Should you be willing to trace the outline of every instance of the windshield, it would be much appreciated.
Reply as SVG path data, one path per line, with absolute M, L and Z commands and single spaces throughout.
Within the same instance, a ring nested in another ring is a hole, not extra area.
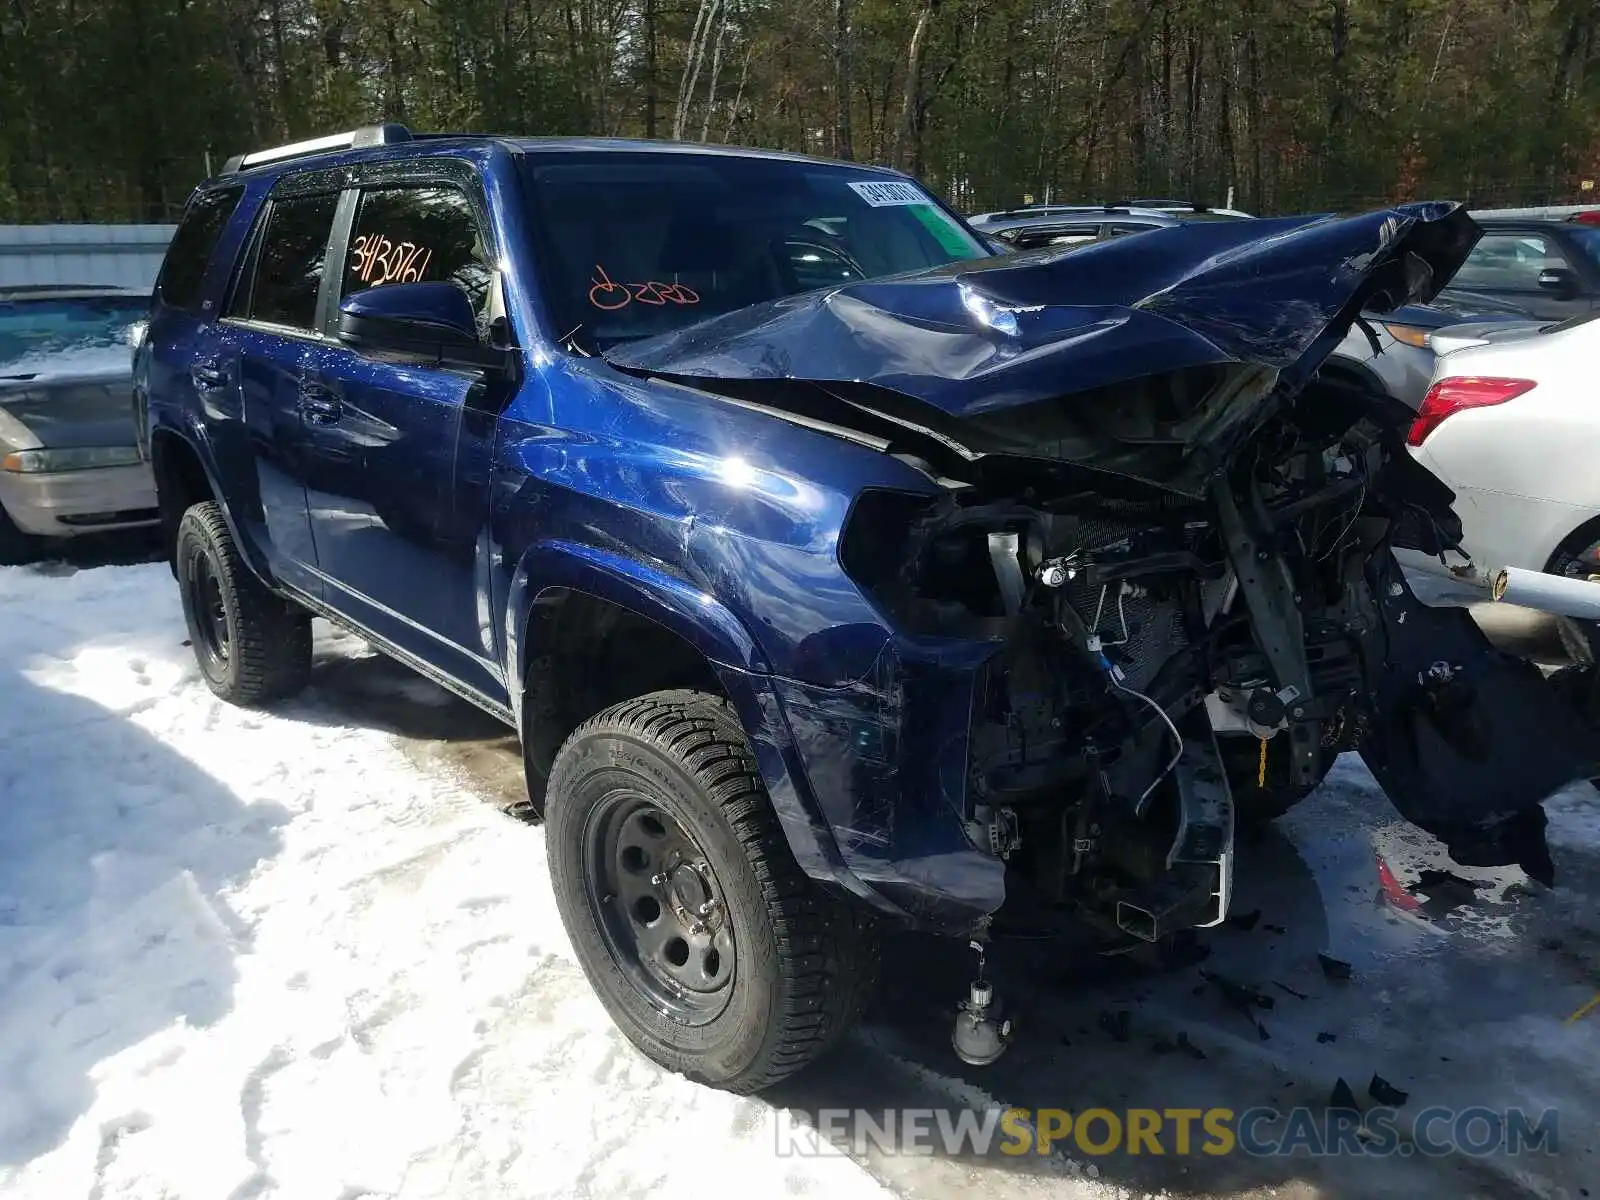
M 542 247 L 539 262 L 562 340 L 601 350 L 624 341 L 660 334 L 749 305 L 815 289 L 989 256 L 989 250 L 916 184 L 867 169 L 720 154 L 602 152 L 587 154 L 528 154 L 523 163 Z
M 145 297 L 125 295 L 68 298 L 36 298 L 0 302 L 0 373 L 14 373 L 58 354 L 112 350 L 129 355 L 150 304 Z

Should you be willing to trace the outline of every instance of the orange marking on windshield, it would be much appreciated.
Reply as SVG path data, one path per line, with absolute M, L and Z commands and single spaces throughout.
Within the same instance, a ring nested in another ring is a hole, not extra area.
M 605 311 L 615 311 L 635 302 L 655 306 L 663 306 L 667 304 L 690 305 L 700 303 L 700 297 L 694 290 L 683 284 L 649 281 L 639 284 L 620 283 L 613 281 L 603 267 L 597 264 L 589 293 L 590 302 L 595 307 Z

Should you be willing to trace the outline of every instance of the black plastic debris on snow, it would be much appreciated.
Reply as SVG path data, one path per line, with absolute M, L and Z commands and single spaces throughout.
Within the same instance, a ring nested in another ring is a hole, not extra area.
M 1287 994 L 1303 1000 L 1308 999 L 1308 995 L 1278 981 L 1273 981 L 1274 986 L 1278 988 Z
M 1128 1009 L 1114 1011 L 1105 1011 L 1100 1014 L 1099 1025 L 1116 1042 L 1125 1043 L 1129 1040 L 1131 1025 L 1131 1014 Z
M 1320 1044 L 1328 1044 L 1337 1041 L 1337 1035 L 1331 1032 L 1325 1031 L 1320 1031 L 1317 1035 L 1317 1042 Z
M 1324 975 L 1329 979 L 1335 981 L 1346 981 L 1350 979 L 1352 974 L 1351 964 L 1322 953 L 1318 953 L 1317 957 Z
M 1450 871 L 1436 868 L 1428 868 L 1421 871 L 1417 882 L 1408 888 L 1411 893 L 1424 896 L 1435 910 L 1447 911 L 1452 908 L 1471 905 L 1476 902 L 1478 890 L 1489 886 L 1484 882 L 1467 879 Z
M 1368 1088 L 1368 1095 L 1379 1104 L 1388 1107 L 1400 1107 L 1406 1104 L 1410 1094 L 1397 1088 L 1376 1074 L 1374 1074 Z
M 1261 927 L 1270 932 L 1281 935 L 1287 934 L 1288 931 L 1286 926 L 1280 924 L 1266 923 Z
M 1359 1113 L 1360 1109 L 1354 1092 L 1346 1081 L 1341 1076 L 1336 1082 L 1331 1094 L 1328 1107 L 1332 1110 L 1347 1110 Z
M 1276 1001 L 1258 990 L 1215 973 L 1202 970 L 1199 974 L 1221 992 L 1228 1004 L 1246 1018 L 1255 1029 L 1261 1041 L 1270 1040 L 1270 1033 L 1255 1014 L 1256 1009 L 1272 1010 Z
M 1197 1060 L 1203 1060 L 1207 1058 L 1206 1053 L 1192 1042 L 1186 1033 L 1179 1031 L 1176 1041 L 1177 1048 Z

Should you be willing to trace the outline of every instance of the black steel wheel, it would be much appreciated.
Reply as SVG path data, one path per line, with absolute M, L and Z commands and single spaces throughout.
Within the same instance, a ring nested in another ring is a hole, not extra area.
M 698 692 L 669 690 L 619 704 L 586 721 L 566 740 L 552 767 L 546 792 L 546 847 L 558 908 L 584 972 L 621 1031 L 654 1062 L 701 1082 L 741 1094 L 757 1091 L 795 1072 L 832 1047 L 856 1019 L 876 980 L 877 958 L 871 921 L 854 906 L 823 892 L 800 870 L 783 834 L 738 721 L 726 700 Z
M 282 699 L 302 689 L 309 676 L 311 657 L 310 615 L 270 592 L 245 566 L 219 508 L 210 501 L 191 506 L 178 525 L 174 561 L 189 637 L 202 676 L 215 694 L 231 703 L 252 706 Z
M 638 989 L 685 1024 L 699 1025 L 715 1018 L 728 1004 L 737 959 L 733 930 L 722 892 L 705 853 L 674 818 L 623 780 L 620 787 L 602 797 L 589 812 L 586 824 L 585 885 L 609 953 Z
M 189 552 L 192 557 L 185 572 L 186 608 L 195 614 L 195 634 L 193 646 L 197 655 L 204 658 L 208 677 L 225 673 L 229 656 L 229 625 L 220 576 L 213 557 L 201 545 L 190 543 Z

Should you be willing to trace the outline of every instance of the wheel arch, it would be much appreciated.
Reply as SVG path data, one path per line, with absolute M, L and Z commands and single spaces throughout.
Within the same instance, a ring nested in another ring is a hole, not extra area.
M 1561 540 L 1546 558 L 1543 570 L 1549 573 L 1557 573 L 1562 559 L 1600 541 L 1600 515 L 1596 515 L 1580 525 L 1565 536 Z
M 808 786 L 772 684 L 769 664 L 738 618 L 713 597 L 659 569 L 592 546 L 552 541 L 533 546 L 518 565 L 508 594 L 505 618 L 505 648 L 513 712 L 522 738 L 530 804 L 542 816 L 549 770 L 557 750 L 577 724 L 614 703 L 662 689 L 688 687 L 721 696 L 730 701 L 755 755 L 766 790 L 792 850 L 805 873 L 883 909 L 887 904 L 846 869 L 832 830 Z M 605 663 L 619 659 L 633 669 L 607 674 Z
M 199 432 L 158 423 L 150 431 L 149 449 L 164 549 L 169 565 L 173 565 L 178 525 L 187 509 L 195 503 L 209 500 L 215 502 L 246 567 L 267 586 L 272 586 L 272 576 L 252 539 L 243 536 L 226 491 L 221 487 L 213 459 Z

